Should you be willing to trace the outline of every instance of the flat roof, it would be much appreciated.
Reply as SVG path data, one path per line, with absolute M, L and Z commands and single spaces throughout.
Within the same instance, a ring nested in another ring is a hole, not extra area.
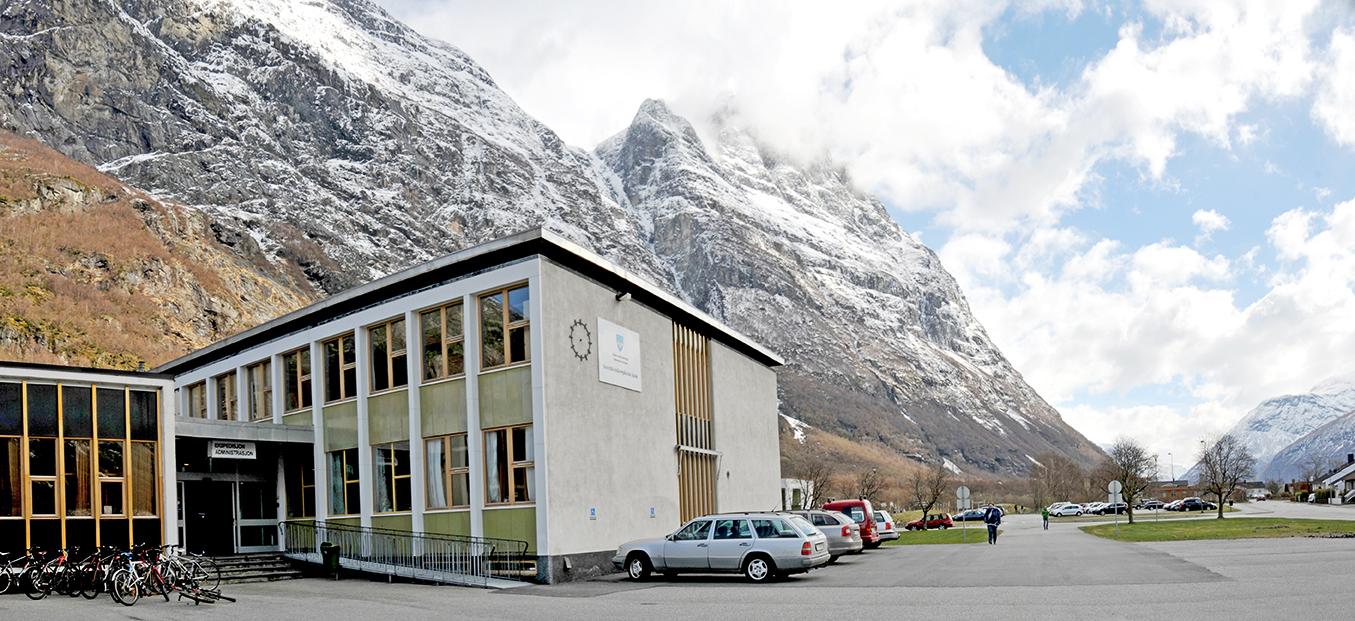
M 173 374 L 153 371 L 124 370 L 105 368 L 85 367 L 66 365 L 0 360 L 0 369 L 9 368 L 26 369 L 30 370 L 96 374 L 110 376 L 134 377 L 152 379 L 173 379 Z
M 546 257 L 619 292 L 629 292 L 632 298 L 707 336 L 743 353 L 767 366 L 781 366 L 785 361 L 773 352 L 669 293 L 560 235 L 538 227 L 449 254 L 344 291 L 156 367 L 154 372 L 175 375 L 197 368 L 295 332 L 310 328 L 370 306 L 461 277 L 534 256 Z

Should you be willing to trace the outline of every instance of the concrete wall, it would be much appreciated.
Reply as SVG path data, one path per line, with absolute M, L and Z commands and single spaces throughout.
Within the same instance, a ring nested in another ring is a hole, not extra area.
M 712 340 L 710 346 L 715 450 L 722 453 L 719 464 L 720 477 L 717 483 L 717 503 L 720 511 L 755 511 L 780 509 L 780 463 L 777 414 L 778 406 L 775 372 L 738 352 Z
M 614 292 L 544 259 L 541 264 L 543 322 L 532 327 L 542 334 L 543 351 L 536 364 L 543 364 L 544 395 L 542 436 L 549 465 L 545 473 L 548 544 L 542 555 L 561 555 L 614 550 L 618 544 L 631 539 L 665 534 L 679 526 L 671 321 L 666 317 L 633 301 L 617 302 Z M 642 358 L 642 393 L 599 382 L 597 321 L 600 317 L 639 333 Z M 570 325 L 580 319 L 592 334 L 593 350 L 587 360 L 579 360 L 570 347 Z M 590 510 L 596 508 L 596 519 L 590 519 Z

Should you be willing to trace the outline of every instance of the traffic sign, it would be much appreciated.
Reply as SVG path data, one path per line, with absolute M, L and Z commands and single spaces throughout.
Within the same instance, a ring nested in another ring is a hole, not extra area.
M 1112 494 L 1121 494 L 1123 487 L 1122 483 L 1116 480 L 1111 480 L 1108 485 L 1108 491 Z
M 956 491 L 957 499 L 964 500 L 968 500 L 970 497 L 970 489 L 966 486 L 959 486 Z

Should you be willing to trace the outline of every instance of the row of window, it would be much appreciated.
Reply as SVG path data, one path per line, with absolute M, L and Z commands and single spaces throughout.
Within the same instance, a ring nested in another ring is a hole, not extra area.
M 485 502 L 491 505 L 530 503 L 535 499 L 533 438 L 531 425 L 485 430 Z M 465 508 L 470 505 L 470 474 L 466 433 L 424 438 L 424 451 L 426 482 L 425 496 L 427 509 Z M 408 442 L 372 446 L 374 513 L 407 512 L 412 508 L 411 490 L 410 447 Z M 328 464 L 330 477 L 329 510 L 332 515 L 351 515 L 359 513 L 359 485 L 358 448 L 328 452 Z M 313 472 L 301 467 L 298 478 L 289 483 L 295 509 L 289 512 L 295 517 L 314 516 L 313 492 L 314 488 Z
M 154 442 L 112 440 L 66 439 L 30 437 L 27 442 L 28 461 L 26 477 L 23 472 L 22 437 L 0 437 L 0 517 L 23 517 L 26 491 L 29 515 L 36 517 L 91 517 L 97 509 L 99 516 L 119 517 L 134 516 L 157 516 L 156 447 Z
M 484 294 L 479 297 L 481 352 L 481 369 L 488 370 L 530 361 L 529 289 L 525 286 L 516 286 Z M 431 381 L 464 375 L 463 304 L 459 301 L 419 313 L 422 381 Z M 400 318 L 367 327 L 371 357 L 370 384 L 373 393 L 408 386 L 408 376 L 405 320 Z M 357 370 L 355 336 L 351 332 L 322 342 L 326 403 L 347 399 L 357 395 Z M 311 407 L 312 370 L 309 347 L 283 354 L 284 409 L 288 412 Z M 215 399 L 220 419 L 235 420 L 239 415 L 236 383 L 233 371 L 215 378 L 215 395 L 208 397 L 206 381 L 188 387 L 188 417 L 208 418 L 208 398 Z M 246 367 L 247 413 L 249 421 L 271 419 L 271 365 L 267 360 Z

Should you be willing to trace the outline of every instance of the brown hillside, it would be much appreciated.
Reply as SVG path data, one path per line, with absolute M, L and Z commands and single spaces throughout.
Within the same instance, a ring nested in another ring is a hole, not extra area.
M 29 139 L 0 131 L 0 359 L 120 368 L 155 365 L 304 305 L 316 296 L 300 273 L 292 273 L 267 262 L 251 238 L 218 240 L 206 216 L 189 208 L 165 204 Z

